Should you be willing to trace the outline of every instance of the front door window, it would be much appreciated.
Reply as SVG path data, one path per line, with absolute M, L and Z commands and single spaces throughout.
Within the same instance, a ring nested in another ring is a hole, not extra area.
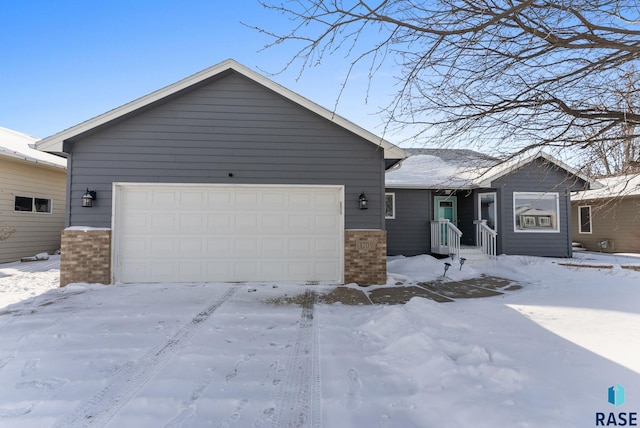
M 456 226 L 457 224 L 457 200 L 455 196 L 450 196 L 446 197 L 440 196 L 435 196 L 435 209 L 434 216 L 436 220 L 447 219 Z

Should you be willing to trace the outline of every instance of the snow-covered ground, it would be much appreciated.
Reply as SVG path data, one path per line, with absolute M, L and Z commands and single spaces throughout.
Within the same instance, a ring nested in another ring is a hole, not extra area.
M 640 272 L 620 267 L 640 264 L 640 258 L 579 253 L 573 260 L 512 256 L 451 268 L 447 276 L 453 280 L 486 274 L 518 280 L 525 287 L 500 296 L 441 304 L 415 297 L 407 305 L 371 306 L 273 304 L 267 301 L 325 287 L 278 284 L 195 284 L 103 285 L 74 284 L 57 289 L 57 257 L 45 262 L 0 265 L 0 427 L 78 427 L 83 426 L 144 427 L 584 427 L 596 426 L 596 412 L 640 412 Z M 443 261 L 423 256 L 389 260 L 390 285 L 403 280 L 405 285 L 442 276 Z M 626 403 L 617 408 L 607 402 L 608 388 L 616 384 L 626 387 Z M 566 263 L 612 266 L 604 268 L 561 266 Z

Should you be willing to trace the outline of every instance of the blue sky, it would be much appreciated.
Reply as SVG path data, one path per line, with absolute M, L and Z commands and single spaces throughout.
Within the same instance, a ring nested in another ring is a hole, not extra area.
M 272 11 L 267 11 L 255 0 L 237 0 L 233 2 L 209 0 L 97 0 L 93 1 L 67 0 L 4 1 L 0 6 L 0 126 L 40 137 L 46 137 L 181 79 L 226 59 L 232 58 L 321 105 L 333 110 L 350 62 L 343 57 L 336 56 L 307 71 L 298 79 L 299 66 L 274 76 L 267 74 L 279 71 L 292 56 L 297 46 L 287 45 L 261 51 L 271 38 L 245 26 L 241 22 L 285 31 L 292 25 L 286 18 Z M 366 75 L 354 75 L 337 108 L 337 112 L 355 123 L 377 134 L 382 134 L 383 117 L 375 114 L 388 100 L 393 89 L 390 85 L 374 87 L 365 104 Z

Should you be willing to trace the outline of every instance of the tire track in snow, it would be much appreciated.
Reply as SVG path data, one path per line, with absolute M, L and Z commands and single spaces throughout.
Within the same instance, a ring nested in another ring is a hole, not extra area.
M 307 290 L 303 297 L 302 311 L 295 342 L 293 346 L 291 355 L 286 365 L 286 375 L 280 384 L 280 388 L 277 396 L 275 417 L 272 422 L 273 428 L 295 427 L 321 428 L 320 394 L 319 355 L 317 340 L 317 332 L 314 321 L 314 305 L 316 297 L 315 292 Z
M 112 378 L 107 386 L 92 397 L 80 404 L 75 411 L 57 422 L 55 427 L 65 428 L 76 427 L 104 426 L 152 379 L 156 376 L 160 369 L 176 355 L 189 339 L 193 337 L 215 310 L 234 294 L 238 287 L 233 285 L 221 296 L 199 313 L 169 339 L 158 347 L 148 352 L 136 362 L 131 361 L 124 364 Z

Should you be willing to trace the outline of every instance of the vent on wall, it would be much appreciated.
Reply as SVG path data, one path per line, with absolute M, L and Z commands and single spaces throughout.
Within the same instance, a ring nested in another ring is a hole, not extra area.
M 613 241 L 609 240 L 602 240 L 597 243 L 599 249 L 600 248 L 601 250 L 612 249 L 613 249 Z

